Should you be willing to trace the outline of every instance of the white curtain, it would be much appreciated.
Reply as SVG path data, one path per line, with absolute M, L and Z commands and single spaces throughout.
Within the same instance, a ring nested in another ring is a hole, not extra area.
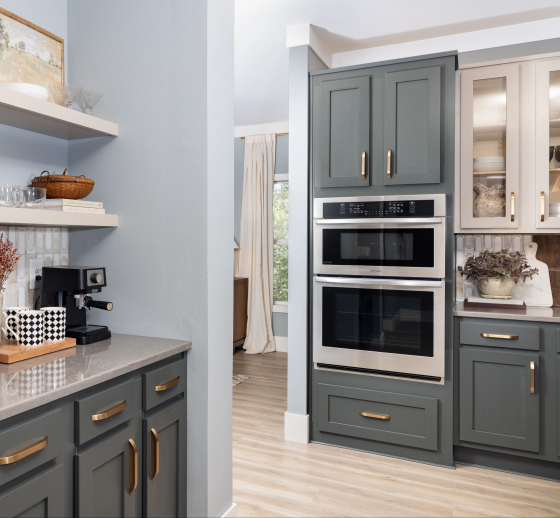
M 244 179 L 239 250 L 238 275 L 249 279 L 247 336 L 243 347 L 248 354 L 254 354 L 272 352 L 276 350 L 272 327 L 272 317 L 273 295 L 272 291 L 273 273 L 273 238 L 272 201 L 274 182 L 275 154 L 276 139 L 274 134 L 268 135 L 247 136 L 245 140 Z

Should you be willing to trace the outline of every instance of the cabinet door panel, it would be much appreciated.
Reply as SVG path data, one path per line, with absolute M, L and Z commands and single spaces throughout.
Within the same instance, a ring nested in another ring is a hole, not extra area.
M 334 187 L 365 186 L 369 185 L 370 155 L 370 77 L 365 77 L 353 78 L 325 81 L 320 84 L 318 99 L 315 105 L 317 126 L 314 130 L 318 138 L 314 159 L 315 179 L 317 187 Z M 362 156 L 365 151 L 365 162 L 363 170 Z
M 186 400 L 182 400 L 144 420 L 144 489 L 143 493 L 144 503 L 144 515 L 148 517 L 176 517 L 185 516 L 186 510 Z
M 539 452 L 539 393 L 538 386 L 539 364 L 539 355 L 519 352 L 493 351 L 475 348 L 460 348 L 460 440 L 532 452 Z M 534 393 L 531 395 L 531 363 L 534 363 Z
M 64 470 L 63 466 L 58 466 L 43 474 L 36 476 L 11 490 L 7 493 L 0 497 L 0 518 L 10 518 L 14 517 L 23 518 L 58 518 L 63 516 L 64 487 Z
M 390 166 L 384 179 L 385 185 L 440 183 L 440 108 L 441 104 L 440 89 L 441 74 L 439 66 L 429 68 L 387 73 L 385 77 L 385 154 L 386 166 L 389 159 L 387 152 L 391 150 Z
M 137 449 L 140 449 L 140 434 L 135 426 L 131 426 L 111 436 L 85 451 L 75 456 L 75 492 L 76 516 L 84 518 L 93 516 L 100 518 L 134 517 L 138 515 L 135 497 L 139 488 L 130 493 L 130 467 L 135 465 L 130 453 L 130 438 L 135 442 Z M 136 476 L 140 477 L 140 464 L 136 463 Z

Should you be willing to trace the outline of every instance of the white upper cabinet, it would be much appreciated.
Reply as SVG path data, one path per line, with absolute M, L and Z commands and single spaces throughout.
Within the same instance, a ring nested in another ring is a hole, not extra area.
M 467 228 L 519 228 L 519 218 L 514 209 L 519 200 L 519 65 L 513 64 L 465 70 L 461 75 L 461 226 Z

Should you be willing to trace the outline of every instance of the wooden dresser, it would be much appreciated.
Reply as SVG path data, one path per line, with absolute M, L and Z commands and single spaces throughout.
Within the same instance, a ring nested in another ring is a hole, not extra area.
M 233 343 L 233 349 L 239 345 L 243 345 L 246 337 L 247 319 L 248 287 L 248 279 L 236 277 L 234 280 L 234 299 L 233 303 L 234 307 Z

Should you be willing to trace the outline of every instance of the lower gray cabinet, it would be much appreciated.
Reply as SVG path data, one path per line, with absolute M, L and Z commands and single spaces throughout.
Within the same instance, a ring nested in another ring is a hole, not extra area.
M 539 355 L 534 353 L 488 350 L 481 348 L 461 347 L 460 352 L 460 379 L 459 383 L 460 405 L 460 440 L 470 442 L 532 452 L 539 452 Z
M 182 400 L 144 419 L 144 477 L 143 481 L 144 517 L 175 517 L 186 516 L 186 400 Z
M 132 517 L 139 516 L 140 512 L 136 504 L 136 491 L 140 491 L 138 483 L 140 475 L 139 459 L 141 446 L 140 434 L 136 426 L 130 426 L 106 438 L 85 451 L 75 455 L 75 516 L 83 518 L 103 518 Z
M 26 481 L 0 497 L 0 518 L 45 518 L 49 517 L 54 518 L 58 518 L 64 515 L 63 508 L 63 501 L 64 467 L 59 465 L 53 469 L 32 478 Z

